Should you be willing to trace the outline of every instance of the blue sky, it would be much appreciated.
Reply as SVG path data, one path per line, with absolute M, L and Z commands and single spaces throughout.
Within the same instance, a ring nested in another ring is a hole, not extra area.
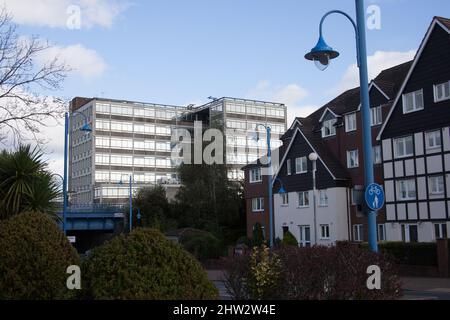
M 13 14 L 21 35 L 38 35 L 54 44 L 69 65 L 75 69 L 64 84 L 64 89 L 56 94 L 69 99 L 75 96 L 101 96 L 111 98 L 181 105 L 206 103 L 208 96 L 227 96 L 273 100 L 287 103 L 291 119 L 295 115 L 306 115 L 332 98 L 343 89 L 357 85 L 357 70 L 351 67 L 355 62 L 354 33 L 350 24 L 341 16 L 332 16 L 326 21 L 324 32 L 327 42 L 342 54 L 324 73 L 302 57 L 316 44 L 320 17 L 330 9 L 341 9 L 354 16 L 354 0 L 333 1 L 267 0 L 136 0 L 126 1 L 90 0 L 1 0 Z M 420 43 L 433 17 L 437 15 L 450 17 L 450 2 L 446 0 L 367 0 L 366 5 L 378 5 L 381 11 L 381 29 L 367 31 L 370 72 L 373 78 L 381 70 L 412 58 Z M 70 30 L 66 27 L 67 9 L 71 5 L 78 5 L 81 10 L 81 29 Z M 60 141 L 53 141 L 55 160 L 62 149 Z

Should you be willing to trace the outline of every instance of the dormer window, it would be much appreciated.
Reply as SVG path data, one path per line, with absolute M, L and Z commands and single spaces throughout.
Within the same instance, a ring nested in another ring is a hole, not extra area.
M 257 183 L 262 182 L 262 179 L 261 168 L 252 168 L 250 172 L 250 183 Z
M 336 129 L 335 125 L 337 121 L 336 119 L 332 119 L 323 122 L 322 131 L 322 137 L 324 138 L 334 136 L 336 135 Z
M 450 81 L 447 82 L 435 85 L 434 88 L 434 101 L 437 102 L 445 101 L 450 99 Z
M 345 122 L 346 132 L 350 132 L 358 130 L 357 129 L 357 122 L 356 113 L 351 113 L 353 114 L 346 115 L 345 118 Z
M 424 109 L 423 89 L 417 91 L 409 93 L 403 95 L 403 110 L 404 114 L 410 113 L 422 110 Z

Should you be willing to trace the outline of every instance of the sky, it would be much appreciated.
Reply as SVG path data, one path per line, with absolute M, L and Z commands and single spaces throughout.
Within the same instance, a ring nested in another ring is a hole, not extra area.
M 288 108 L 288 123 L 296 116 L 306 116 L 345 90 L 359 85 L 356 63 L 355 37 L 352 26 L 343 16 L 335 15 L 329 16 L 324 25 L 324 36 L 329 45 L 342 54 L 323 73 L 303 57 L 317 42 L 319 20 L 328 10 L 339 9 L 355 16 L 355 3 L 351 0 L 332 0 L 314 1 L 292 0 L 20 0 L 0 0 L 0 4 L 10 12 L 21 36 L 36 35 L 52 44 L 53 48 L 37 59 L 37 64 L 57 56 L 73 69 L 59 92 L 42 92 L 70 100 L 74 96 L 100 97 L 175 105 L 203 104 L 209 96 L 247 98 L 285 103 Z M 412 59 L 435 15 L 450 17 L 450 0 L 366 0 L 368 26 L 367 30 L 369 73 L 372 80 L 382 70 Z M 60 125 L 52 125 L 41 133 L 48 141 L 46 158 L 52 171 L 62 174 L 64 128 Z

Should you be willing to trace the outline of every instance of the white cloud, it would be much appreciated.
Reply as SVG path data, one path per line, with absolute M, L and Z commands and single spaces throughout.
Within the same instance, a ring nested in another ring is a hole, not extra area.
M 38 57 L 38 63 L 43 64 L 52 60 L 56 57 L 60 61 L 65 63 L 72 71 L 72 72 L 80 75 L 84 78 L 92 78 L 101 75 L 106 70 L 107 66 L 102 58 L 95 50 L 89 49 L 80 44 L 64 47 L 58 46 L 54 46 L 42 52 Z
M 41 146 L 44 153 L 44 158 L 48 164 L 48 169 L 53 173 L 63 175 L 64 161 L 64 119 L 60 119 L 57 121 L 53 119 L 49 119 L 45 122 L 46 126 L 42 127 L 41 132 L 37 135 L 45 141 Z
M 128 7 L 127 1 L 109 0 L 0 0 L 0 4 L 4 6 L 13 16 L 13 21 L 19 24 L 64 28 L 68 28 L 68 23 L 74 19 L 81 21 L 81 27 L 88 28 L 95 26 L 110 28 L 118 15 Z
M 254 99 L 282 103 L 287 106 L 287 110 L 288 126 L 297 117 L 305 117 L 309 115 L 318 108 L 315 106 L 305 105 L 301 102 L 308 96 L 308 91 L 304 88 L 297 84 L 291 84 L 284 86 L 272 86 L 270 82 L 266 81 L 260 81 L 255 88 L 251 89 L 246 96 L 251 99 Z
M 380 72 L 386 69 L 393 67 L 397 65 L 411 60 L 414 58 L 416 52 L 415 50 L 411 50 L 406 52 L 394 52 L 378 51 L 373 55 L 368 57 L 369 81 L 377 77 Z M 332 88 L 328 93 L 333 96 L 337 95 L 349 89 L 354 88 L 359 86 L 359 71 L 357 65 L 353 63 L 347 70 L 345 74 L 339 83 L 339 84 Z

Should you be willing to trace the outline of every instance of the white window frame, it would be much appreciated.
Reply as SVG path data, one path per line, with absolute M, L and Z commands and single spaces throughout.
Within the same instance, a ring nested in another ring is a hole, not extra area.
M 382 147 L 380 146 L 374 146 L 373 149 L 373 161 L 375 165 L 383 163 L 382 162 Z M 377 151 L 378 149 L 378 153 Z
M 410 157 L 414 156 L 414 141 L 413 136 L 407 136 L 403 137 L 394 139 L 394 152 L 395 158 L 403 158 Z M 399 154 L 399 150 L 397 149 L 398 143 L 399 142 L 401 142 L 403 145 L 404 150 L 404 154 Z M 410 139 L 412 143 L 411 153 L 407 153 L 407 140 L 409 140 Z
M 311 239 L 311 226 L 309 225 L 302 225 L 300 226 L 299 227 L 299 233 L 300 239 L 299 246 L 302 247 L 311 247 L 312 244 Z M 306 239 L 307 232 L 305 231 L 308 230 L 309 234 L 309 239 Z
M 253 184 L 262 182 L 262 178 L 261 169 L 260 167 L 258 168 L 252 168 L 250 171 L 250 183 Z M 255 175 L 254 174 L 255 172 L 259 172 Z
M 423 89 L 422 89 L 407 93 L 402 95 L 403 101 L 403 113 L 406 114 L 417 112 L 423 110 L 424 110 L 424 100 Z M 413 99 L 413 109 L 411 110 L 407 110 L 406 107 L 406 101 L 407 101 L 406 97 L 410 95 L 412 95 Z M 422 107 L 417 107 L 417 96 L 420 92 L 422 99 Z
M 287 193 L 282 193 L 284 194 L 280 194 L 281 200 L 281 206 L 285 207 L 289 206 L 289 194 Z
M 345 125 L 346 131 L 347 133 L 356 131 L 357 129 L 357 117 L 356 113 L 352 113 L 345 116 Z
M 297 193 L 298 197 L 298 208 L 309 208 L 310 204 L 309 197 L 309 191 L 305 191 L 303 192 L 299 192 Z M 299 203 L 302 202 L 299 200 L 302 200 L 303 204 Z
M 434 226 L 434 239 L 436 240 L 444 238 L 448 238 L 448 229 L 446 221 L 441 223 L 435 223 Z M 445 227 L 445 236 L 444 233 L 444 225 Z M 438 234 L 437 235 L 437 230 L 440 233 Z
M 329 203 L 329 199 L 328 197 L 327 190 L 319 190 L 319 206 L 322 207 L 328 207 Z
M 322 129 L 322 138 L 325 138 L 335 136 L 337 131 L 335 125 L 337 122 L 337 120 L 335 119 L 331 119 L 323 122 Z M 326 129 L 330 130 L 329 131 L 329 134 L 326 134 Z
M 363 225 L 359 224 L 357 225 L 353 225 L 353 240 L 356 242 L 363 242 Z
M 299 157 L 301 158 L 296 158 L 295 162 L 296 170 L 296 174 L 304 174 L 308 172 L 308 168 L 307 157 Z M 300 168 L 300 172 L 299 170 Z
M 292 163 L 291 159 L 288 159 L 286 162 L 286 172 L 288 176 L 292 175 Z
M 378 107 L 371 108 L 371 125 L 372 127 L 377 126 L 382 124 L 383 122 L 382 106 L 378 106 Z
M 257 213 L 264 212 L 264 198 L 253 198 L 252 201 L 252 212 Z
M 409 201 L 416 200 L 417 198 L 416 182 L 415 179 L 403 179 L 398 181 L 397 182 L 397 196 L 399 201 Z M 410 197 L 409 193 L 413 191 L 414 189 L 414 197 Z M 402 186 L 406 186 L 406 188 L 405 192 L 402 191 Z M 406 193 L 406 197 L 401 196 L 404 193 Z
M 416 227 L 417 231 L 418 242 L 420 242 L 419 239 L 419 229 L 418 224 L 401 224 L 400 229 L 402 241 L 403 241 L 406 243 L 411 243 L 410 230 L 411 227 Z
M 442 82 L 444 83 L 435 84 L 433 87 L 434 89 L 434 102 L 436 103 L 448 100 L 450 100 L 450 81 L 446 82 Z M 444 97 L 439 99 L 438 96 L 438 87 L 441 86 L 446 86 L 444 85 L 448 85 L 449 89 L 449 95 L 447 96 L 445 96 L 445 91 L 444 93 Z
M 322 224 L 324 225 L 320 225 L 321 235 L 321 240 L 329 240 L 330 238 L 330 225 L 326 224 Z
M 359 150 L 357 149 L 355 150 L 351 150 L 347 151 L 347 168 L 351 169 L 358 168 L 359 168 Z M 354 165 L 351 165 L 352 156 L 353 157 L 356 155 L 355 159 L 353 159 Z
M 442 146 L 442 135 L 440 130 L 434 130 L 436 131 L 431 131 L 426 133 L 425 136 L 426 142 L 426 146 L 427 150 L 433 150 L 440 149 Z M 433 145 L 430 145 L 430 138 L 434 139 L 433 140 Z M 440 140 L 439 144 L 438 145 L 438 140 Z
M 445 181 L 444 176 L 440 175 L 435 175 L 437 176 L 430 176 L 429 179 L 428 183 L 429 185 L 429 194 L 432 195 L 444 195 L 445 193 Z M 439 182 L 439 178 L 440 179 L 442 183 Z M 441 187 L 442 189 L 438 188 Z

